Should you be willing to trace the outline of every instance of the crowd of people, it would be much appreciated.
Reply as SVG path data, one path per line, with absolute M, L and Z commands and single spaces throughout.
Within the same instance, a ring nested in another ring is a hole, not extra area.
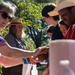
M 13 29 L 13 26 L 15 27 L 14 28 L 14 29 L 13 31 L 12 29 L 11 31 L 11 27 L 10 25 L 10 28 L 9 35 L 5 36 L 7 37 L 4 39 L 1 35 L 0 38 L 0 65 L 2 65 L 4 67 L 11 67 L 17 65 L 22 64 L 22 58 L 28 58 L 32 56 L 35 56 L 41 54 L 45 54 L 45 52 L 47 52 L 49 48 L 44 46 L 42 47 L 40 47 L 34 50 L 35 51 L 30 51 L 28 50 L 23 42 L 20 41 L 22 41 L 21 38 L 21 33 L 23 32 L 19 31 L 19 28 L 22 28 L 22 26 L 20 26 L 20 25 L 22 22 L 18 26 L 14 26 L 14 23 L 13 24 L 12 28 Z M 1 2 L 0 5 L 0 30 L 4 29 L 8 24 L 10 22 L 11 22 L 12 17 L 13 18 L 15 13 L 16 7 L 13 3 L 7 2 Z M 18 43 L 12 44 L 15 46 L 11 46 L 13 45 L 11 44 L 12 42 L 9 44 L 10 43 L 5 40 L 5 39 L 8 39 L 6 38 L 9 36 L 11 36 L 11 39 L 10 37 L 9 40 L 12 39 L 12 36 L 13 38 L 13 42 L 18 41 L 16 42 Z M 17 32 L 16 33 L 16 34 L 13 33 Z M 16 46 L 15 44 L 16 44 L 18 45 Z M 16 20 L 15 22 L 17 23 Z M 14 61 L 16 62 L 11 62 Z M 19 32 L 19 35 L 18 33 Z M 10 34 L 11 33 L 13 34 Z M 14 38 L 13 36 L 14 35 Z M 18 46 L 18 49 L 17 47 Z
M 74 20 L 75 20 L 75 1 L 74 0 L 56 0 L 57 3 L 57 6 L 52 11 L 48 11 L 48 9 L 46 9 L 48 12 L 47 13 L 48 16 L 45 16 L 45 20 L 49 24 L 48 21 L 50 22 L 49 19 L 51 19 L 51 18 L 59 15 L 60 16 L 60 20 L 58 24 L 60 25 L 58 26 L 61 32 L 62 32 L 63 38 L 62 39 L 72 39 L 73 40 L 75 39 L 75 34 L 74 33 L 75 33 L 75 21 Z M 50 73 L 47 71 L 48 69 L 45 72 L 43 75 L 49 75 Z M 52 30 L 52 35 L 54 35 Z M 55 34 L 58 34 L 55 32 Z M 52 19 L 51 22 L 52 22 Z M 58 38 L 61 39 L 61 38 Z M 54 26 L 53 24 L 52 24 Z M 53 36 L 52 37 L 53 38 Z M 45 12 L 45 11 L 44 11 Z M 53 28 L 54 29 L 54 28 Z M 56 31 L 57 31 L 57 30 Z
M 9 32 L 5 38 L 4 40 L 2 36 L 0 36 L 0 52 L 1 54 L 0 59 L 0 63 L 3 67 L 4 66 L 3 69 L 3 73 L 7 73 L 2 75 L 10 75 L 11 72 L 11 75 L 15 74 L 21 75 L 22 72 L 22 65 L 19 64 L 22 64 L 22 60 L 20 59 L 25 58 L 29 58 L 31 56 L 38 57 L 38 59 L 40 54 L 41 58 L 39 60 L 41 59 L 43 61 L 44 56 L 41 55 L 46 54 L 48 54 L 49 47 L 45 47 L 47 46 L 37 48 L 34 52 L 28 50 L 28 49 L 23 41 L 21 36 L 22 34 L 22 27 L 23 29 L 22 19 L 18 18 L 16 18 L 12 20 L 10 19 L 14 16 L 16 5 L 12 6 L 12 4 L 9 4 L 5 2 L 1 2 L 3 3 L 0 3 L 0 30 L 4 29 L 8 24 L 9 21 L 11 21 L 10 23 Z M 75 31 L 75 1 L 73 0 L 56 0 L 57 3 L 56 4 L 52 3 L 43 7 L 42 12 L 41 12 L 43 17 L 46 22 L 50 27 L 47 31 L 48 35 L 51 39 L 52 40 L 67 39 L 73 39 L 74 41 L 75 37 L 75 33 L 74 35 Z M 15 66 L 16 69 L 16 66 L 14 65 L 18 65 L 21 66 L 20 69 L 20 74 L 18 74 L 18 72 L 15 73 L 12 67 L 10 66 Z M 48 64 L 46 69 L 44 71 L 42 75 L 47 75 L 51 74 L 49 72 L 49 64 Z M 10 67 L 12 68 L 7 69 L 9 68 L 6 69 L 4 67 Z M 14 60 L 14 63 L 11 62 Z M 50 59 L 48 57 L 48 56 L 46 58 Z M 13 8 L 10 8 L 11 7 Z M 10 72 L 7 72 L 8 71 Z
M 75 33 L 74 35 L 75 31 L 75 23 L 74 18 L 75 20 L 75 1 L 73 0 L 57 0 L 57 5 L 55 9 L 53 11 L 48 13 L 50 17 L 51 16 L 60 15 L 60 16 L 62 20 L 62 21 L 59 22 L 60 26 L 60 29 L 64 37 L 63 39 L 70 39 L 74 40 L 75 38 Z M 62 28 L 61 25 L 65 25 L 65 27 L 63 26 Z

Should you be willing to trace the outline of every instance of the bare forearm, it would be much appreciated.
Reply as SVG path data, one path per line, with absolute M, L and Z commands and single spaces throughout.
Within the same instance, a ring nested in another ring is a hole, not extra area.
M 17 48 L 12 47 L 5 42 L 5 44 L 3 41 L 4 45 L 0 47 L 0 52 L 2 55 L 12 59 L 16 58 L 14 59 L 19 58 L 27 58 L 31 56 L 35 56 L 39 54 L 40 52 L 42 55 L 45 50 L 49 50 L 44 46 L 45 47 L 40 47 L 33 51 L 24 50 Z
M 1 56 L 0 59 L 0 65 L 4 66 L 5 68 L 15 66 L 21 64 L 22 64 L 22 59 L 11 59 L 4 56 Z
M 34 55 L 34 52 L 26 50 L 19 49 L 17 48 L 12 47 L 7 50 L 10 50 L 8 55 L 7 56 L 7 57 L 12 58 L 26 58 Z M 11 55 L 10 53 L 11 51 Z

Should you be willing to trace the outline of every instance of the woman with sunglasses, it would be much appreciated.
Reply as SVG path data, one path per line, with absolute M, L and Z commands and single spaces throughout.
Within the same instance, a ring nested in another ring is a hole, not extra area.
M 8 59 L 6 62 L 6 58 L 14 59 L 15 58 L 16 59 L 25 57 L 23 58 L 26 58 L 32 56 L 38 55 L 40 52 L 43 53 L 41 52 L 46 53 L 42 51 L 44 51 L 46 50 L 43 50 L 44 48 L 45 47 L 41 48 L 41 47 L 36 49 L 35 51 L 30 51 L 16 48 L 12 47 L 0 36 L 0 65 L 1 65 L 5 67 L 10 67 L 10 63 L 11 61 L 8 63 L 7 64 Z M 1 2 L 0 5 L 0 30 L 4 29 L 7 25 L 8 23 L 14 15 L 16 7 L 15 5 L 9 2 Z

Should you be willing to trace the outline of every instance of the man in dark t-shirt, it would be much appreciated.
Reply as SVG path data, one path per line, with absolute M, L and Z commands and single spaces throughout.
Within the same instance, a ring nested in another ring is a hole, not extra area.
M 42 15 L 44 18 L 44 19 L 48 25 L 53 25 L 54 26 L 53 30 L 52 34 L 53 32 L 52 36 L 52 40 L 63 39 L 63 36 L 61 30 L 60 32 L 59 23 L 58 25 L 59 19 L 60 21 L 59 15 L 53 16 L 49 16 L 48 13 L 49 12 L 51 11 L 52 12 L 56 6 L 55 4 L 49 4 L 51 5 L 46 5 L 42 10 Z
M 53 29 L 53 31 L 52 40 L 63 39 L 62 31 L 61 33 L 58 23 Z
M 63 36 L 61 31 L 60 30 L 58 23 L 60 18 L 59 19 L 59 15 L 54 16 L 50 16 L 49 17 L 48 12 L 51 12 L 55 9 L 56 5 L 54 4 L 49 4 L 51 5 L 46 5 L 42 10 L 42 15 L 44 18 L 44 19 L 48 25 L 53 25 L 54 26 L 52 34 L 52 38 L 50 39 L 54 40 L 63 39 Z M 49 75 L 49 73 L 48 68 L 46 68 L 42 75 Z M 47 70 L 46 71 L 46 69 L 47 69 Z

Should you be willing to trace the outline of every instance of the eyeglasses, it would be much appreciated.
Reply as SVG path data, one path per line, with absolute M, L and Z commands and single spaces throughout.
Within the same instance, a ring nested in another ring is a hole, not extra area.
M 0 11 L 1 14 L 2 12 L 2 18 L 7 19 L 8 19 L 9 23 L 12 19 L 8 14 L 8 13 L 4 11 Z

